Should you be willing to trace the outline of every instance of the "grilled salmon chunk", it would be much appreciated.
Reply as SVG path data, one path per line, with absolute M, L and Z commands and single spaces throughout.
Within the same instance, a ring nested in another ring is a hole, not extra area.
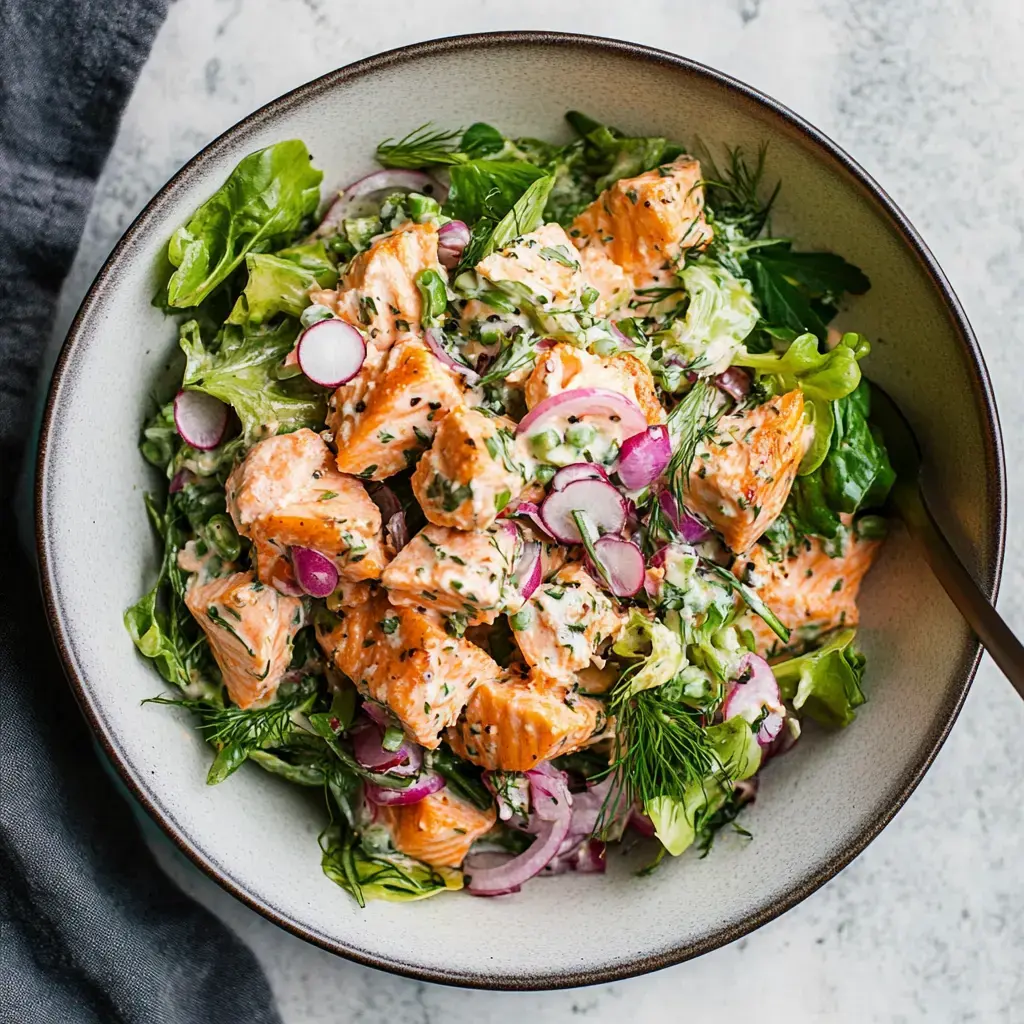
M 395 607 L 381 594 L 361 605 L 342 612 L 332 629 L 318 624 L 317 636 L 322 649 L 338 670 L 350 678 L 362 694 L 388 706 L 400 721 L 409 736 L 430 750 L 438 746 L 442 730 L 456 721 L 475 686 L 500 674 L 501 669 L 486 653 L 468 641 L 448 635 L 438 616 L 423 608 Z
M 430 524 L 416 535 L 389 565 L 382 579 L 392 603 L 397 606 L 425 606 L 441 613 L 464 615 L 469 625 L 491 623 L 517 597 L 509 581 L 521 542 L 518 529 L 506 521 L 483 531 L 462 531 Z
M 422 270 L 431 269 L 446 276 L 437 259 L 438 235 L 435 225 L 407 223 L 379 238 L 353 259 L 337 290 L 311 290 L 310 301 L 329 307 L 342 319 L 361 328 L 367 334 L 367 366 L 372 370 L 379 366 L 390 348 L 400 337 L 409 333 L 418 334 L 421 328 L 422 300 L 414 279 Z
M 272 700 L 290 661 L 294 636 L 303 624 L 303 610 L 301 602 L 255 580 L 251 571 L 213 579 L 201 585 L 195 580 L 186 592 L 185 604 L 207 636 L 213 656 L 220 669 L 231 700 L 242 709 Z
M 383 806 L 378 809 L 379 818 L 388 828 L 395 848 L 406 855 L 434 866 L 456 868 L 461 865 L 473 843 L 493 827 L 496 820 L 496 811 L 493 807 L 483 811 L 445 789 L 429 795 L 414 804 L 402 806 Z
M 569 232 L 579 249 L 596 248 L 622 269 L 636 289 L 675 283 L 674 272 L 686 251 L 706 245 L 713 236 L 704 214 L 704 194 L 699 163 L 691 157 L 682 156 L 673 162 L 635 177 L 622 179 L 614 183 L 576 217 Z
M 305 428 L 290 434 L 269 438 L 256 444 L 229 477 L 226 486 L 230 511 L 238 531 L 254 540 L 258 578 L 286 593 L 298 593 L 289 553 L 292 547 L 312 548 L 330 559 L 348 583 L 379 578 L 390 556 L 381 539 L 381 514 L 359 481 L 337 472 L 332 454 L 318 434 Z
M 785 559 L 773 560 L 765 547 L 757 544 L 745 555 L 737 559 L 732 569 L 738 577 L 754 586 L 767 605 L 793 633 L 790 646 L 801 647 L 834 628 L 857 626 L 859 619 L 857 599 L 861 584 L 879 551 L 882 541 L 874 539 L 860 539 L 851 529 L 841 554 L 831 558 L 818 538 L 808 537 L 798 542 Z M 769 656 L 777 652 L 782 643 L 759 617 L 747 612 L 740 621 L 741 626 L 752 631 L 757 642 L 758 652 Z
M 407 336 L 393 347 L 378 368 L 363 367 L 355 377 L 335 391 L 329 402 L 327 424 L 334 437 L 337 449 L 337 467 L 341 472 L 379 481 L 410 467 L 430 444 L 440 424 L 449 412 L 462 404 L 462 391 L 453 374 L 419 341 Z
M 444 418 L 437 432 L 433 447 L 420 461 L 412 477 L 413 491 L 426 517 L 434 524 L 466 530 L 483 529 L 493 523 L 499 514 L 526 489 L 530 481 L 527 468 L 517 445 L 514 422 L 503 417 L 492 417 L 464 405 Z
M 580 695 L 575 688 L 536 669 L 527 672 L 520 667 L 503 678 L 482 684 L 475 689 L 460 721 L 446 732 L 447 741 L 457 755 L 491 770 L 526 771 L 545 761 L 577 749 L 605 726 L 604 704 L 593 698 Z
M 689 508 L 713 526 L 732 550 L 739 553 L 748 550 L 779 514 L 788 496 L 807 445 L 803 393 L 794 390 L 746 411 L 722 417 L 718 422 L 714 436 L 699 444 L 689 475 Z
M 542 584 L 517 614 L 512 622 L 516 640 L 527 663 L 552 679 L 572 681 L 575 673 L 593 663 L 602 666 L 604 662 L 600 654 L 617 636 L 626 620 L 605 591 L 600 588 L 581 565 L 574 563 L 561 568 L 549 583 Z

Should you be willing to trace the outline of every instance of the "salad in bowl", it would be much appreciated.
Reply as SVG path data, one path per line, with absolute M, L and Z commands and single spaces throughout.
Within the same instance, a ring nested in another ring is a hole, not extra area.
M 377 147 L 378 170 L 321 203 L 321 176 L 302 141 L 282 141 L 250 155 L 171 238 L 161 303 L 179 322 L 185 364 L 177 393 L 144 425 L 141 454 L 164 474 L 164 491 L 145 500 L 164 551 L 156 584 L 124 617 L 136 646 L 176 690 L 154 701 L 188 708 L 216 753 L 207 780 L 219 784 L 245 762 L 325 794 L 322 869 L 356 899 L 420 899 L 453 888 L 486 897 L 513 893 L 539 875 L 603 871 L 609 844 L 651 841 L 647 869 L 694 846 L 704 851 L 756 795 L 762 769 L 795 746 L 806 724 L 845 728 L 863 701 L 864 660 L 855 647 L 858 590 L 886 535 L 881 509 L 894 477 L 860 366 L 869 340 L 829 326 L 844 296 L 868 290 L 867 277 L 837 254 L 805 251 L 773 232 L 765 153 L 692 154 L 666 138 L 634 137 L 570 111 L 571 143 L 509 137 L 483 122 L 455 132 L 426 127 Z

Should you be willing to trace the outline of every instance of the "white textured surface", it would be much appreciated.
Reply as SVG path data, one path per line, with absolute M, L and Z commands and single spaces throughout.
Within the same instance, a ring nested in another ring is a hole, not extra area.
M 431 5 L 376 2 L 183 0 L 174 6 L 141 80 L 104 178 L 65 302 L 68 316 L 117 235 L 165 178 L 204 143 L 251 109 L 323 71 L 387 47 L 448 33 L 518 27 L 589 31 L 674 49 L 745 79 L 797 109 L 848 149 L 880 180 L 920 229 L 957 288 L 984 346 L 1003 414 L 1012 510 L 1021 494 L 1024 428 L 1011 361 L 1020 332 L 1018 309 L 1024 294 L 1024 92 L 1017 65 L 1024 38 L 1024 13 L 1014 0 L 987 3 L 722 0 L 716 3 L 641 0 L 601 13 L 583 1 L 502 3 L 438 1 Z M 577 992 L 518 995 L 459 992 L 385 976 L 338 960 L 278 931 L 180 863 L 170 865 L 176 877 L 217 910 L 250 942 L 267 967 L 286 1021 L 502 1021 L 525 1014 L 548 1022 L 579 1014 L 595 1019 L 677 1019 L 747 1010 L 764 1020 L 911 1021 L 1024 1021 L 1024 826 L 1019 793 L 1023 764 L 1024 707 L 986 662 L 952 738 L 909 805 L 856 863 L 790 914 L 735 945 L 652 977 Z M 1019 632 L 1023 535 L 1011 518 L 1002 608 Z M 585 97 L 565 98 L 586 108 Z

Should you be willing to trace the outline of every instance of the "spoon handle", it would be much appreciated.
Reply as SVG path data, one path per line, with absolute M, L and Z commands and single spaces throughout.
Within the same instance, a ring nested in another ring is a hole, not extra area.
M 1024 699 L 1024 646 L 1015 636 L 962 563 L 930 512 L 918 486 L 902 486 L 894 496 L 901 515 L 913 536 L 921 542 L 926 559 L 935 576 L 1000 669 L 1020 696 Z

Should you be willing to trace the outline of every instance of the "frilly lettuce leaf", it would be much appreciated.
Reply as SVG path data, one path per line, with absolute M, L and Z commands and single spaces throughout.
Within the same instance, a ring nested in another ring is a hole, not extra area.
M 249 251 L 266 251 L 287 242 L 317 208 L 322 172 L 311 166 L 309 153 L 304 143 L 298 140 L 286 140 L 248 155 L 237 165 L 221 188 L 211 196 L 171 238 L 168 248 L 168 258 L 176 269 L 168 281 L 167 300 L 169 306 L 181 308 L 196 306 L 235 270 Z
M 819 649 L 772 666 L 783 699 L 790 701 L 795 709 L 803 712 L 822 725 L 837 728 L 844 727 L 855 719 L 855 709 L 867 702 L 861 687 L 865 658 L 852 647 L 855 636 L 855 630 L 842 630 Z
M 673 679 L 686 665 L 685 653 L 679 636 L 658 621 L 649 619 L 634 607 L 625 629 L 613 648 L 615 653 L 625 657 L 644 658 L 643 662 L 631 671 L 628 684 L 622 695 L 625 699 L 647 689 L 658 687 Z
M 318 242 L 283 250 L 276 255 L 250 253 L 245 256 L 248 277 L 246 285 L 226 321 L 232 324 L 250 324 L 257 326 L 280 312 L 298 317 L 307 306 L 310 288 L 330 288 L 338 281 L 338 271 L 328 256 L 324 242 Z
M 273 374 L 294 344 L 299 326 L 297 321 L 287 320 L 276 326 L 244 327 L 228 323 L 220 330 L 209 348 L 203 343 L 198 322 L 193 320 L 181 325 L 179 343 L 187 358 L 182 387 L 207 393 L 232 406 L 240 419 L 246 440 L 251 442 L 265 435 L 285 432 L 303 427 L 315 428 L 323 422 L 325 402 L 323 390 L 314 388 L 303 376 L 279 381 Z

